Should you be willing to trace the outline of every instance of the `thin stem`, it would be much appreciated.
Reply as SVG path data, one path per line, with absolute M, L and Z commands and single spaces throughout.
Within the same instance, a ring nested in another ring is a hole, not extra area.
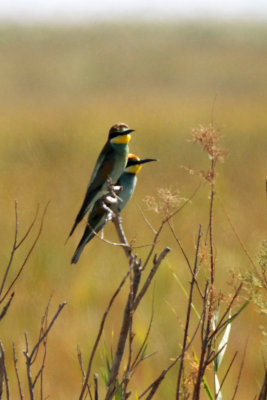
M 39 204 L 37 204 L 36 212 L 31 224 L 29 226 L 26 232 L 20 241 L 17 243 L 16 248 L 17 249 L 19 248 L 26 239 L 27 238 L 36 222 L 39 211 Z
M 183 247 L 181 242 L 177 236 L 173 226 L 170 222 L 169 220 L 168 223 L 168 224 L 173 235 L 175 240 L 180 248 L 188 266 L 192 276 L 193 276 L 193 270 L 191 264 L 187 255 Z M 203 294 L 199 285 L 198 281 L 195 278 L 195 283 L 197 287 L 199 293 L 203 300 Z
M 222 200 L 217 196 L 217 197 L 225 215 L 231 228 L 239 243 L 250 262 L 253 267 L 256 274 L 258 278 L 261 282 L 266 289 L 267 287 L 267 280 L 266 276 L 262 276 L 258 270 L 258 269 L 254 261 L 246 247 L 240 236 L 231 219 L 226 209 Z
M 187 343 L 188 332 L 191 314 L 192 304 L 194 286 L 196 281 L 196 277 L 198 261 L 198 255 L 199 251 L 200 241 L 202 234 L 201 225 L 200 225 L 198 234 L 198 238 L 196 252 L 194 266 L 194 268 L 192 272 L 192 280 L 190 285 L 190 289 L 188 303 L 188 307 L 186 317 L 186 322 L 184 336 L 180 365 L 178 375 L 176 391 L 176 400 L 179 400 L 180 396 L 180 388 L 182 376 L 184 360 L 185 350 Z
M 215 162 L 213 158 L 212 157 L 211 164 L 211 173 L 212 177 L 211 184 L 210 203 L 209 218 L 209 234 L 210 254 L 210 260 L 211 280 L 210 282 L 211 284 L 212 289 L 214 285 L 215 275 L 215 266 L 214 253 L 213 232 L 213 210 L 214 206 L 215 186 L 215 180 L 214 182 L 215 176 Z
M 245 360 L 247 349 L 248 341 L 248 337 L 245 344 L 245 348 L 243 354 L 242 361 L 240 367 L 236 384 L 232 399 L 233 400 L 235 399 L 239 386 L 242 372 L 244 367 Z

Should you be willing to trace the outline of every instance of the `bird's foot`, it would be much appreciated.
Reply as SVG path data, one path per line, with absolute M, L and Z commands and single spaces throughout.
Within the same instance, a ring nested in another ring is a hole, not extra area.
M 102 206 L 103 208 L 103 209 L 107 211 L 107 216 L 106 214 L 105 221 L 106 223 L 112 220 L 115 214 L 114 213 L 111 208 L 109 208 L 104 202 Z
M 114 196 L 107 195 L 106 198 L 107 202 L 112 204 L 116 204 L 118 201 L 117 197 L 112 197 Z

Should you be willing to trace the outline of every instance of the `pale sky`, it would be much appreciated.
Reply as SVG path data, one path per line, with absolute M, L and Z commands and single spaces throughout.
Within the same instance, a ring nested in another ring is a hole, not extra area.
M 146 20 L 157 18 L 158 19 L 183 17 L 190 18 L 203 17 L 211 18 L 213 17 L 226 19 L 229 18 L 241 18 L 245 19 L 258 18 L 267 20 L 267 0 L 159 0 L 54 0 L 0 0 L 0 19 L 20 21 L 45 21 L 49 20 L 56 21 L 64 21 L 77 22 L 85 20 L 113 19 L 124 18 L 140 18 Z

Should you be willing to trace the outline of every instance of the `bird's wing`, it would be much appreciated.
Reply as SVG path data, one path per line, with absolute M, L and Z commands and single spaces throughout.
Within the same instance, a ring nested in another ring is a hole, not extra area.
M 101 207 L 100 199 L 95 205 L 88 218 L 88 223 L 85 228 L 84 233 L 80 241 L 71 261 L 71 263 L 72 263 L 76 264 L 78 261 L 85 245 L 91 240 L 92 240 L 95 235 L 95 233 L 97 233 L 104 227 L 106 218 L 107 211 Z
M 99 163 L 97 166 L 97 171 L 93 173 L 93 175 L 88 186 L 85 198 L 83 203 L 79 214 L 81 213 L 83 217 L 91 206 L 92 202 L 99 192 L 102 196 L 101 190 L 107 179 L 110 176 L 113 169 L 116 161 L 114 155 L 112 151 L 108 149 L 104 157 L 101 158 Z
M 118 202 L 118 211 L 121 212 L 133 195 L 137 181 L 137 179 L 136 175 L 127 173 L 123 173 L 119 179 L 117 183 L 117 185 L 122 187 L 122 189 L 118 194 L 120 199 Z
M 103 163 L 106 156 L 109 155 L 109 154 L 111 150 L 111 146 L 110 148 L 109 142 L 106 142 L 106 143 L 101 152 L 99 155 L 97 160 L 92 174 L 89 182 L 88 187 L 90 186 L 90 185 L 95 179 L 98 173 L 99 169 Z
M 114 158 L 114 153 L 110 147 L 107 143 L 104 147 L 98 159 L 93 173 L 86 192 L 85 198 L 83 202 L 79 212 L 77 216 L 69 236 L 71 236 L 79 222 L 80 222 L 91 206 L 93 201 L 97 196 L 98 194 L 102 194 L 101 190 L 104 184 L 107 180 L 107 177 L 110 175 L 116 161 L 115 156 Z

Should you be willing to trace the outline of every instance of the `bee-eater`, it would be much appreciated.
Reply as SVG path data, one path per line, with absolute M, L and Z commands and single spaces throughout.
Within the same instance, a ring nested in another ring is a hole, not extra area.
M 85 245 L 101 230 L 110 219 L 110 215 L 115 207 L 114 202 L 109 200 L 109 197 L 103 196 L 95 204 L 88 217 L 88 221 L 83 235 L 71 261 L 71 263 L 77 263 Z M 129 154 L 127 164 L 125 170 L 115 185 L 121 186 L 121 190 L 119 193 L 119 198 L 117 204 L 118 212 L 121 212 L 133 195 L 137 181 L 137 173 L 142 169 L 142 164 L 153 161 L 158 161 L 155 159 L 139 159 L 135 154 Z
M 131 139 L 131 133 L 135 131 L 129 128 L 127 124 L 121 123 L 113 125 L 110 129 L 108 139 L 98 158 L 90 180 L 87 189 L 85 197 L 80 210 L 76 218 L 73 226 L 69 235 L 70 237 L 79 223 L 87 212 L 101 196 L 107 192 L 108 188 L 108 178 L 110 178 L 111 184 L 115 184 L 123 172 L 127 163 L 129 151 L 128 143 Z

